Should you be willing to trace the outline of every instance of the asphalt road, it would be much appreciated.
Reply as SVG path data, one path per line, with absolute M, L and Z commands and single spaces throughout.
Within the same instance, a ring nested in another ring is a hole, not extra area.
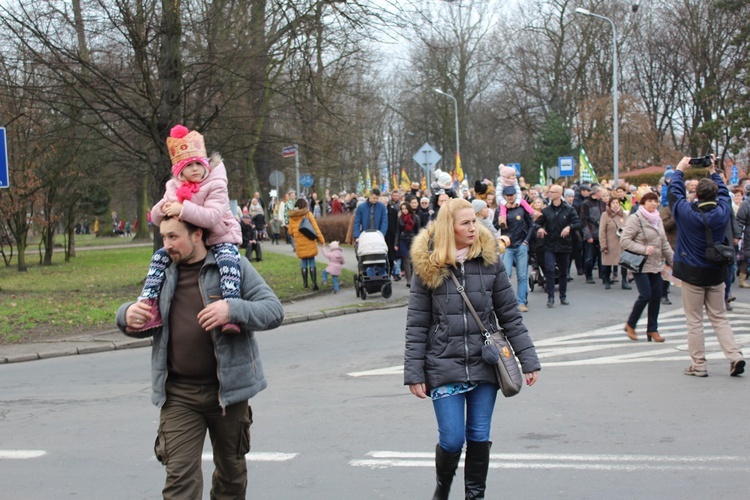
M 660 331 L 669 340 L 664 344 L 627 341 L 621 327 L 635 293 L 617 289 L 606 292 L 598 285 L 584 285 L 579 278 L 570 291 L 571 306 L 546 309 L 543 293 L 533 292 L 526 320 L 544 365 L 538 384 L 512 399 L 499 399 L 493 423 L 494 444 L 487 498 L 511 497 L 529 499 L 634 498 L 691 499 L 747 497 L 750 473 L 748 376 L 729 378 L 727 364 L 710 335 L 709 378 L 697 379 L 681 374 L 688 363 L 682 313 L 678 305 L 663 308 Z M 292 324 L 259 335 L 269 388 L 252 400 L 255 418 L 249 467 L 249 499 L 429 499 L 434 484 L 432 462 L 436 431 L 431 403 L 415 399 L 402 384 L 401 369 L 405 307 Z M 150 360 L 148 348 L 0 365 L 0 496 L 4 499 L 158 499 L 164 471 L 152 452 L 159 411 L 150 404 Z M 739 342 L 750 344 L 750 292 L 741 289 L 732 320 Z M 213 464 L 205 460 L 206 494 Z M 461 468 L 454 487 L 457 499 L 461 488 Z

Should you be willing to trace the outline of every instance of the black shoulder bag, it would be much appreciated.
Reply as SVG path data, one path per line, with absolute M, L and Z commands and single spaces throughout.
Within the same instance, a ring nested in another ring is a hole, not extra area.
M 735 251 L 733 246 L 720 243 L 714 243 L 711 230 L 710 230 L 705 213 L 701 210 L 704 226 L 707 245 L 705 252 L 705 259 L 709 262 L 719 265 L 725 266 L 729 266 L 734 262 L 735 256 Z

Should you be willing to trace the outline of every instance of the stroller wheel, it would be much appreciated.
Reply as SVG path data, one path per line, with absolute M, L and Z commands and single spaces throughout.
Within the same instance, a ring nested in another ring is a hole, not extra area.
M 360 296 L 362 300 L 366 300 L 367 296 L 367 291 L 365 286 L 362 286 L 360 290 Z
M 534 291 L 535 283 L 533 276 L 530 275 L 528 279 L 528 287 L 530 292 L 532 292 Z
M 360 288 L 358 278 L 356 275 L 354 278 L 354 284 L 355 292 L 357 297 L 360 297 Z
M 392 295 L 392 288 L 390 284 L 387 284 L 382 286 L 381 291 L 382 297 L 387 299 L 391 297 Z

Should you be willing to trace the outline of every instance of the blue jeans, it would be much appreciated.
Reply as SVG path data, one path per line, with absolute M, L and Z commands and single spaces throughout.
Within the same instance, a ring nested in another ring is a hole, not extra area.
M 734 280 L 734 278 L 737 268 L 737 263 L 733 263 L 729 268 L 725 282 L 725 300 L 728 299 L 731 294 L 731 286 Z
M 634 279 L 639 295 L 635 303 L 628 319 L 626 323 L 634 329 L 645 308 L 648 306 L 648 310 L 647 333 L 658 332 L 658 315 L 659 315 L 662 293 L 662 278 L 660 273 L 634 273 Z
M 452 453 L 461 451 L 465 441 L 484 442 L 489 441 L 492 417 L 498 389 L 497 385 L 486 383 L 481 383 L 469 392 L 445 397 L 432 401 L 437 420 L 439 435 L 439 445 L 445 452 Z
M 528 293 L 528 245 L 522 244 L 515 248 L 507 248 L 503 256 L 503 261 L 509 278 L 512 277 L 514 262 L 517 269 L 517 300 L 519 305 L 526 305 Z
M 324 269 L 322 272 L 322 278 L 324 285 L 327 281 L 330 275 L 332 279 L 332 283 L 334 292 L 338 292 L 339 290 L 339 276 L 330 274 Z
M 307 269 L 309 268 L 314 270 L 316 268 L 315 259 L 314 257 L 309 257 L 311 258 L 306 258 L 300 259 L 300 263 L 301 269 Z

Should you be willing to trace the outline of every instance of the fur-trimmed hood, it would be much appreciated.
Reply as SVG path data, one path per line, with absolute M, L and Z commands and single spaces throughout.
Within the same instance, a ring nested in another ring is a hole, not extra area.
M 430 256 L 433 248 L 432 241 L 434 234 L 434 226 L 420 232 L 413 241 L 410 251 L 413 271 L 424 283 L 429 289 L 436 289 L 442 284 L 444 280 L 449 279 L 449 266 L 439 266 L 430 261 Z M 480 225 L 476 225 L 476 243 L 470 250 L 467 260 L 481 258 L 485 266 L 494 265 L 498 260 L 498 246 L 496 240 L 488 230 Z

